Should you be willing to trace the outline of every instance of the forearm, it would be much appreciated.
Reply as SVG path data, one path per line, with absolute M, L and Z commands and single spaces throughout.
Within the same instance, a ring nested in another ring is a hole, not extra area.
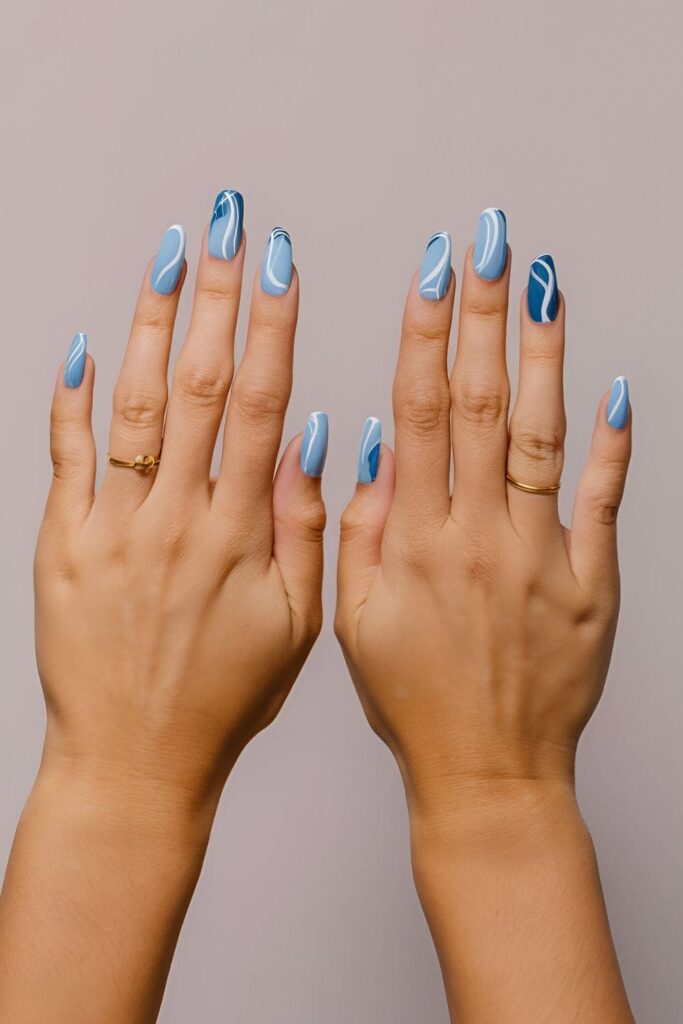
M 419 893 L 439 955 L 453 1022 L 491 1024 L 553 1020 L 554 1024 L 598 1020 L 605 1024 L 632 1022 L 610 934 L 592 841 L 579 813 L 570 784 L 510 781 L 486 784 L 470 783 L 456 794 L 412 801 L 411 816 L 414 872 Z
M 194 813 L 160 788 L 116 778 L 104 781 L 43 768 L 40 773 L 20 821 L 9 862 L 0 905 L 0 1019 L 10 1021 L 82 1024 L 145 1024 L 156 1019 L 175 945 L 201 866 L 209 833 L 211 815 Z

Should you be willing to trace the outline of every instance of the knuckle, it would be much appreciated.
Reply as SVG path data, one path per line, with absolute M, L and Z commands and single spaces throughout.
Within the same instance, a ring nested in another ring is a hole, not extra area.
M 154 305 L 146 306 L 144 305 L 136 308 L 133 319 L 133 329 L 142 333 L 154 335 L 159 334 L 167 334 L 171 327 L 172 321 L 168 311 L 160 306 Z
M 466 309 L 466 315 L 471 319 L 485 323 L 500 321 L 505 314 L 505 308 L 498 302 L 484 296 L 478 296 L 469 300 Z
M 239 410 L 241 416 L 249 420 L 259 420 L 273 418 L 279 419 L 283 416 L 286 410 L 288 399 L 288 391 L 275 385 L 252 381 L 238 376 L 235 384 L 234 395 L 234 401 Z
M 197 365 L 182 365 L 177 368 L 175 379 L 175 387 L 182 399 L 189 404 L 203 406 L 212 406 L 224 403 L 229 389 L 229 376 L 226 372 L 224 367 L 197 364 Z
M 366 530 L 367 526 L 366 520 L 359 509 L 352 503 L 346 507 L 342 514 L 340 522 L 340 533 L 342 541 L 347 541 L 352 539 Z
M 425 386 L 409 388 L 404 386 L 399 386 L 394 389 L 394 408 L 396 417 L 398 421 L 416 434 L 429 433 L 439 426 L 450 413 L 450 399 L 447 387 L 442 388 Z
M 423 316 L 421 317 L 415 317 L 410 323 L 408 327 L 408 334 L 413 343 L 417 345 L 435 343 L 439 343 L 443 344 L 446 338 L 446 331 L 442 325 L 428 317 Z
M 535 427 L 515 425 L 514 420 L 511 429 L 511 445 L 518 453 L 528 459 L 541 462 L 554 461 L 562 451 L 564 442 L 565 431 L 564 426 L 551 426 Z
M 616 521 L 619 509 L 619 500 L 617 496 L 610 496 L 603 494 L 593 494 L 586 497 L 586 501 L 593 519 L 602 525 L 612 526 Z
M 508 405 L 509 389 L 501 384 L 491 384 L 485 385 L 470 381 L 459 381 L 454 386 L 454 403 L 458 412 L 466 422 L 470 422 L 480 425 L 496 425 L 506 418 Z
M 166 396 L 165 391 L 144 390 L 117 385 L 114 392 L 113 401 L 114 417 L 126 426 L 137 427 L 158 424 L 163 416 L 166 403 Z

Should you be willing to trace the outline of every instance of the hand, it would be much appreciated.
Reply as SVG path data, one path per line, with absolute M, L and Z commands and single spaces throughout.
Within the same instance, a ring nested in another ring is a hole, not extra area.
M 220 473 L 210 480 L 211 461 L 233 375 L 233 347 L 246 243 L 229 259 L 212 256 L 204 241 L 190 327 L 176 366 L 168 402 L 166 381 L 170 346 L 184 270 L 182 228 L 170 228 L 156 264 L 145 276 L 116 393 L 108 450 L 118 459 L 133 460 L 138 453 L 157 455 L 163 447 L 159 467 L 147 473 L 108 464 L 100 492 L 95 496 L 95 448 L 90 425 L 94 367 L 77 342 L 68 362 L 67 383 L 60 374 L 54 398 L 51 440 L 54 477 L 36 556 L 36 634 L 38 665 L 49 710 L 44 764 L 128 782 L 134 777 L 186 794 L 190 800 L 215 799 L 235 759 L 251 737 L 275 717 L 320 630 L 323 510 L 320 492 L 324 415 L 318 414 L 320 433 L 307 476 L 299 467 L 301 436 L 289 446 L 272 483 L 290 389 L 299 286 L 286 233 L 272 235 L 265 258 L 263 282 L 254 286 L 245 356 L 231 390 Z M 266 272 L 274 262 L 283 287 L 274 288 Z M 155 288 L 155 274 L 175 257 L 176 262 Z
M 571 533 L 560 524 L 556 489 L 562 473 L 565 416 L 563 404 L 564 301 L 557 291 L 553 261 L 545 256 L 534 261 L 521 309 L 519 390 L 508 426 L 509 389 L 505 353 L 510 264 L 503 214 L 493 209 L 482 214 L 478 245 L 465 259 L 456 360 L 449 382 L 447 353 L 455 291 L 448 235 L 433 236 L 407 301 L 394 392 L 396 455 L 379 444 L 379 423 L 369 421 L 362 439 L 360 484 L 342 520 L 336 629 L 369 722 L 394 753 L 402 772 L 410 810 L 413 862 L 418 890 L 439 952 L 454 1022 L 631 1020 L 611 943 L 592 846 L 575 804 L 573 786 L 576 744 L 601 695 L 610 658 L 620 598 L 615 524 L 629 460 L 631 432 L 627 385 L 621 377 L 599 405 L 590 457 L 577 491 Z M 505 478 L 514 480 L 549 493 L 523 491 Z M 451 453 L 455 469 L 453 494 L 450 487 Z

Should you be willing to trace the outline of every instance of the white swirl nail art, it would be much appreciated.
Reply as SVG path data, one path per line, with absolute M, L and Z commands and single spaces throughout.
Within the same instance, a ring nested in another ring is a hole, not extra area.
M 477 234 L 474 268 L 478 275 L 488 279 L 498 279 L 504 270 L 506 258 L 506 224 L 504 215 L 499 208 L 487 208 L 481 213 Z
M 266 250 L 262 271 L 261 284 L 266 292 L 273 295 L 278 295 L 286 293 L 291 283 L 292 267 L 292 253 L 291 240 L 288 232 L 281 228 L 275 228 L 270 234 Z
M 556 287 L 554 270 L 550 263 L 544 258 L 539 256 L 532 264 L 530 272 L 532 277 L 542 288 L 544 293 L 540 309 L 540 315 L 539 322 L 546 323 L 551 323 L 551 318 L 549 315 L 549 306 L 554 297 Z M 547 275 L 547 280 L 544 280 L 536 271 L 536 267 L 542 267 L 545 271 Z
M 436 232 L 428 241 L 422 267 L 422 276 L 419 285 L 419 293 L 424 298 L 442 298 L 447 291 L 451 267 L 451 242 L 450 235 L 446 232 Z M 442 252 L 437 253 L 440 246 Z M 434 256 L 435 250 L 438 256 Z
M 185 249 L 186 239 L 184 228 L 180 225 L 176 224 L 171 226 L 166 233 L 165 242 L 170 239 L 171 232 L 176 232 L 178 236 L 177 248 L 171 258 L 159 271 L 156 275 L 154 281 L 154 288 L 159 291 L 163 287 L 162 283 L 164 278 L 173 271 L 183 258 Z
M 608 406 L 607 423 L 611 426 L 616 426 L 623 427 L 627 419 L 627 412 L 624 407 L 628 402 L 628 385 L 625 376 L 619 376 L 614 380 Z

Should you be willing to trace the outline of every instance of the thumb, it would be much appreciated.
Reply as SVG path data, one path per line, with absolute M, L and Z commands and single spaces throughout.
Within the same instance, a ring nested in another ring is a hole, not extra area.
M 338 589 L 336 630 L 340 639 L 345 642 L 356 623 L 380 564 L 383 533 L 395 489 L 395 469 L 393 451 L 381 443 L 381 425 L 379 420 L 371 418 L 366 421 L 361 439 L 358 480 L 354 496 L 342 514 L 338 568 Z
M 327 453 L 328 431 L 328 419 L 325 413 L 315 412 L 309 416 L 305 431 L 290 442 L 281 459 L 273 486 L 273 555 L 279 568 L 297 626 L 314 639 L 319 632 L 322 620 L 323 535 L 326 521 L 326 514 L 321 492 L 321 478 Z

